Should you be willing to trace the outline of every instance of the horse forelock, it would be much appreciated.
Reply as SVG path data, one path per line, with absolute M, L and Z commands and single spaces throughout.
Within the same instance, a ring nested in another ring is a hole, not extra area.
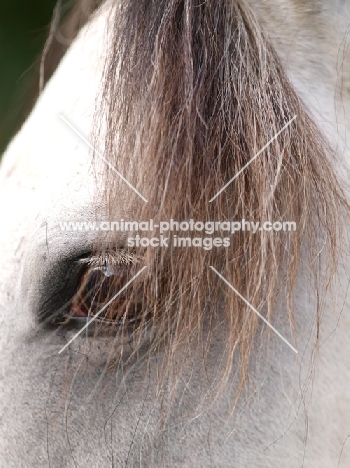
M 213 250 L 168 248 L 133 250 L 111 238 L 108 250 L 126 250 L 147 266 L 147 275 L 130 287 L 134 294 L 142 287 L 142 313 L 132 335 L 134 353 L 138 354 L 146 329 L 151 337 L 150 352 L 163 351 L 165 358 L 161 361 L 160 384 L 169 376 L 178 376 L 193 347 L 201 346 L 205 356 L 210 352 L 211 336 L 219 325 L 225 336 L 224 364 L 221 370 L 222 383 L 234 364 L 239 373 L 238 396 L 244 386 L 261 324 L 259 317 L 212 272 L 211 265 L 270 322 L 276 318 L 290 324 L 290 340 L 296 347 L 299 339 L 295 332 L 293 294 L 298 275 L 302 273 L 312 278 L 320 297 L 325 294 L 335 272 L 341 245 L 343 216 L 348 209 L 342 189 L 333 171 L 336 157 L 293 88 L 274 49 L 254 12 L 244 0 L 219 2 L 212 0 L 130 0 L 115 2 L 109 26 L 110 39 L 103 81 L 95 118 L 95 144 L 99 144 L 102 135 L 106 158 L 114 168 L 122 163 L 124 177 L 141 191 L 148 203 L 129 192 L 130 220 L 142 221 L 147 219 L 215 221 L 248 219 L 262 223 L 266 221 L 294 221 L 297 227 L 294 233 L 238 232 L 230 236 L 230 247 Z M 115 218 L 120 197 L 121 183 L 112 170 L 105 170 L 102 196 L 109 207 L 110 220 Z M 212 202 L 213 197 L 284 127 L 278 137 Z M 117 362 L 125 347 L 116 339 L 108 359 Z M 318 324 L 322 313 L 322 299 L 313 310 Z M 96 245 L 96 257 L 104 257 L 107 246 Z M 123 313 L 112 303 L 109 314 L 120 317 Z M 123 337 L 128 329 L 123 327 L 112 332 Z M 317 346 L 317 329 L 314 339 Z

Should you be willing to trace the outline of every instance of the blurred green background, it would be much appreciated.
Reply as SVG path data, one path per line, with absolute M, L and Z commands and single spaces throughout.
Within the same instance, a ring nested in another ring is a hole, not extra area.
M 35 64 L 38 60 L 46 39 L 56 0 L 0 0 L 0 156 L 11 138 L 15 134 L 22 122 L 23 118 L 38 90 L 38 68 Z

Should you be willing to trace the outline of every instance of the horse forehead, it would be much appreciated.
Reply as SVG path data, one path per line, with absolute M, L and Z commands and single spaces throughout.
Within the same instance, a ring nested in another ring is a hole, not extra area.
M 274 45 L 286 71 L 299 94 L 330 138 L 340 129 L 326 124 L 325 120 L 334 122 L 339 119 L 346 121 L 340 107 L 336 108 L 334 101 L 340 97 L 347 113 L 347 121 L 349 120 L 350 90 L 350 53 L 348 45 L 349 41 L 350 9 L 349 2 L 338 0 L 284 0 L 280 2 L 270 1 L 248 0 L 261 21 Z
M 0 231 L 0 245 L 4 247 L 1 262 L 0 284 L 4 290 L 9 289 L 9 284 L 14 284 L 14 277 L 20 276 L 17 266 L 25 251 L 25 247 L 31 234 L 44 224 L 50 222 L 65 221 L 74 206 L 80 207 L 81 214 L 89 218 L 89 210 L 92 206 L 96 188 L 99 182 L 99 173 L 103 162 L 97 158 L 92 159 L 92 152 L 87 144 L 62 120 L 61 115 L 71 121 L 81 134 L 89 140 L 91 132 L 95 103 L 102 77 L 102 72 L 106 48 L 105 34 L 106 16 L 103 11 L 91 24 L 80 33 L 44 90 L 30 116 L 9 146 L 3 157 L 0 179 L 1 218 L 6 228 Z
M 10 223 L 15 226 L 18 219 L 22 218 L 22 231 L 16 227 L 16 235 L 21 239 L 28 238 L 28 226 L 32 225 L 34 220 L 42 224 L 47 217 L 63 220 L 73 204 L 82 206 L 82 211 L 92 205 L 99 172 L 103 163 L 100 159 L 92 165 L 91 152 L 86 144 L 65 124 L 60 115 L 68 119 L 80 133 L 89 139 L 93 122 L 96 99 L 101 89 L 104 60 L 108 52 L 108 40 L 107 27 L 110 14 L 109 2 L 88 26 L 82 30 L 46 87 L 33 112 L 9 147 L 4 157 L 0 180 L 1 189 L 4 193 L 2 209 L 6 211 Z M 307 7 L 296 1 L 285 1 L 278 5 L 273 2 L 264 2 L 250 1 L 260 14 L 284 62 L 289 66 L 289 74 L 293 82 L 330 138 L 341 150 L 350 151 L 345 142 L 348 117 L 344 112 L 335 112 L 334 99 L 334 89 L 339 78 L 336 64 L 338 51 L 346 31 L 345 27 L 336 28 L 320 41 L 319 23 L 328 21 L 332 24 L 339 20 L 339 16 L 332 13 L 333 2 L 308 2 Z M 14 245 L 15 241 L 10 239 L 1 239 L 3 245 Z M 342 2 L 335 2 L 337 8 L 349 12 Z M 345 25 L 350 17 L 345 15 L 340 20 Z M 342 104 L 349 108 L 350 99 L 345 99 Z M 350 79 L 350 74 L 345 70 L 345 81 Z M 305 27 L 304 20 L 310 20 L 310 27 Z M 343 70 L 347 63 L 343 57 Z M 26 223 L 23 212 L 29 217 Z M 10 229 L 1 235 L 8 236 Z M 8 253 L 17 249 L 7 249 Z M 11 265 L 12 261 L 7 261 L 6 265 Z

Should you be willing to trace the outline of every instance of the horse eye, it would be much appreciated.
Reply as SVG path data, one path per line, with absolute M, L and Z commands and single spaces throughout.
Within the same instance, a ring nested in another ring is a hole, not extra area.
M 136 322 L 141 317 L 142 307 L 142 291 L 140 286 L 136 290 L 131 285 L 127 288 L 122 290 L 125 285 L 132 279 L 136 272 L 135 264 L 125 264 L 119 265 L 116 263 L 112 264 L 106 262 L 99 266 L 89 265 L 85 268 L 79 280 L 77 291 L 70 304 L 69 309 L 69 318 L 76 319 L 92 318 L 97 315 L 95 321 L 113 324 L 128 324 Z M 117 296 L 108 307 L 101 311 L 112 298 Z

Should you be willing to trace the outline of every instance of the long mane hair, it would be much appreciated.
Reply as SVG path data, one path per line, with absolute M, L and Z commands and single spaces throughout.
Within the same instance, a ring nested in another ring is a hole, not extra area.
M 270 322 L 277 314 L 282 322 L 290 324 L 289 340 L 297 347 L 298 337 L 295 333 L 293 292 L 299 272 L 310 272 L 320 297 L 314 312 L 319 326 L 322 308 L 322 296 L 329 286 L 336 268 L 341 238 L 342 217 L 348 208 L 342 190 L 333 170 L 335 156 L 293 88 L 274 49 L 254 12 L 245 0 L 120 0 L 110 3 L 113 11 L 109 21 L 109 44 L 101 91 L 97 101 L 94 135 L 95 145 L 104 145 L 104 157 L 148 200 L 147 204 L 125 185 L 107 165 L 98 204 L 103 200 L 108 204 L 110 220 L 142 221 L 147 220 L 207 221 L 248 220 L 259 221 L 294 221 L 298 229 L 293 233 L 237 232 L 230 236 L 230 246 L 210 249 L 173 247 L 171 241 L 168 248 L 131 248 L 112 233 L 108 245 L 96 245 L 94 256 L 104 265 L 110 257 L 123 259 L 122 270 L 129 278 L 145 265 L 148 269 L 129 286 L 127 297 L 111 304 L 105 317 L 110 325 L 101 322 L 96 334 L 108 328 L 115 345 L 110 347 L 109 362 L 119 362 L 127 347 L 136 356 L 147 338 L 149 356 L 160 351 L 164 357 L 159 364 L 160 382 L 166 377 L 178 375 L 194 348 L 200 347 L 206 356 L 210 351 L 215 330 L 220 324 L 225 344 L 221 381 L 234 366 L 239 375 L 237 395 L 244 387 L 256 340 L 263 325 L 247 304 L 214 274 L 211 265 Z M 214 200 L 210 200 L 295 116 L 295 120 Z M 120 199 L 128 200 L 126 213 L 119 215 Z M 319 269 L 321 256 L 325 259 L 326 271 Z M 268 339 L 268 329 L 264 327 L 262 342 Z M 126 311 L 132 311 L 134 322 L 128 320 Z M 115 288 L 110 284 L 111 292 L 121 284 L 117 276 Z M 150 232 L 149 237 L 158 236 L 160 232 Z M 98 303 L 107 302 L 105 296 Z

